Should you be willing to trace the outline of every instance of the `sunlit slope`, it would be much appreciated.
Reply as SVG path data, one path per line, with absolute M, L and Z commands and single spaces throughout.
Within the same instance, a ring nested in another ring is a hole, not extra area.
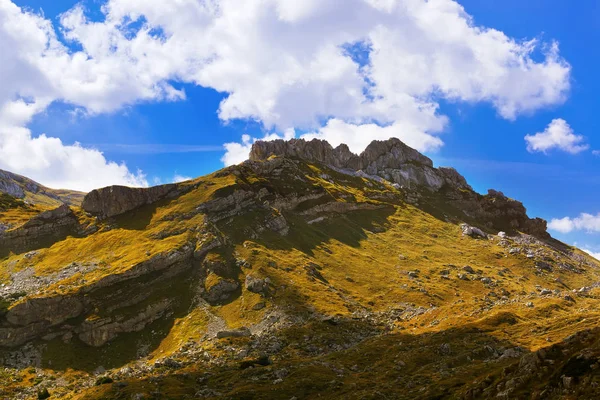
M 36 396 L 38 388 L 45 387 L 57 398 L 212 398 L 314 398 L 319 393 L 325 398 L 491 398 L 508 389 L 506 396 L 529 396 L 544 389 L 528 384 L 524 371 L 522 381 L 507 383 L 525 356 L 598 325 L 598 266 L 595 260 L 580 251 L 548 238 L 543 240 L 513 232 L 502 238 L 484 221 L 473 220 L 447 204 L 442 194 L 421 193 L 418 202 L 408 201 L 412 194 L 380 180 L 343 174 L 321 164 L 275 157 L 263 162 L 245 163 L 181 185 L 181 194 L 110 219 L 96 219 L 78 210 L 78 222 L 95 228 L 28 253 L 10 254 L 0 262 L 0 280 L 11 289 L 20 278 L 20 293 L 5 291 L 4 312 L 47 325 L 29 341 L 37 358 L 37 379 L 21 364 L 7 370 L 7 397 L 22 389 L 26 395 Z M 565 343 L 570 347 L 545 370 L 534 371 L 561 390 L 573 391 L 577 383 L 568 388 L 550 370 L 559 372 L 580 349 Z M 33 317 L 26 310 L 66 299 L 77 304 L 79 313 L 49 318 L 41 311 Z M 488 231 L 488 238 L 465 236 L 460 224 L 465 222 Z M 101 375 L 116 381 L 94 387 L 97 378 L 92 372 L 106 370 Z M 6 348 L 3 360 L 13 360 L 14 348 Z M 29 284 L 41 278 L 46 285 Z

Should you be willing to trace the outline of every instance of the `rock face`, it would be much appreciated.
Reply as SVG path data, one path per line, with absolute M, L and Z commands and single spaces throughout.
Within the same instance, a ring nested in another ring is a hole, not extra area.
M 159 254 L 134 266 L 125 273 L 109 275 L 69 295 L 25 299 L 7 310 L 6 314 L 0 317 L 0 347 L 14 347 L 43 336 L 62 335 L 66 333 L 77 335 L 81 341 L 92 346 L 100 346 L 122 333 L 139 331 L 151 323 L 163 317 L 173 309 L 172 301 L 163 298 L 157 301 L 148 303 L 147 298 L 153 294 L 160 299 L 162 293 L 169 293 L 172 289 L 171 285 L 178 280 L 189 282 L 194 247 L 190 243 L 179 248 Z M 115 315 L 96 318 L 82 318 L 94 314 L 96 310 L 112 310 Z M 77 324 L 73 320 L 78 318 L 84 319 Z M 122 310 L 129 310 L 125 314 Z
M 434 168 L 432 160 L 395 138 L 384 141 L 374 141 L 359 155 L 353 154 L 346 145 L 342 144 L 335 148 L 325 141 L 315 139 L 308 141 L 301 139 L 265 141 L 254 142 L 250 155 L 251 162 L 268 160 L 272 156 L 301 159 L 324 164 L 336 169 L 362 176 L 382 178 L 406 190 L 407 201 L 416 202 L 422 193 L 434 193 L 444 198 L 447 203 L 463 211 L 466 218 L 471 218 L 484 223 L 486 228 L 511 231 L 517 230 L 540 237 L 548 237 L 546 230 L 546 221 L 538 218 L 530 219 L 522 203 L 508 198 L 501 192 L 490 190 L 486 196 L 476 193 L 468 184 L 465 178 L 454 169 L 446 167 Z
M 61 240 L 68 235 L 73 233 L 77 230 L 78 224 L 77 219 L 68 205 L 64 204 L 53 210 L 46 211 L 36 216 L 16 229 L 0 232 L 0 256 L 7 254 L 11 251 L 17 253 L 28 251 L 42 246 L 46 243 Z
M 25 192 L 21 186 L 17 182 L 14 178 L 15 178 L 15 174 L 9 173 L 10 172 L 0 170 L 0 191 L 14 197 L 21 199 L 25 197 Z
M 342 144 L 334 148 L 326 141 L 315 139 L 308 142 L 302 139 L 293 139 L 289 141 L 278 140 L 266 142 L 260 141 L 253 145 L 250 155 L 250 161 L 265 160 L 274 155 L 285 157 L 298 158 L 313 162 L 319 162 L 340 169 L 355 171 L 362 171 L 367 174 L 381 177 L 403 186 L 418 186 L 433 190 L 438 190 L 446 184 L 454 184 L 459 183 L 467 187 L 466 181 L 455 170 L 434 168 L 432 160 L 397 139 L 393 138 L 385 141 L 374 141 L 359 155 L 352 153 L 346 145 Z
M 85 211 L 103 218 L 107 218 L 122 214 L 140 207 L 144 205 L 153 203 L 167 197 L 178 195 L 177 184 L 164 185 L 147 188 L 134 188 L 122 186 L 112 186 L 94 190 L 86 195 L 81 206 Z

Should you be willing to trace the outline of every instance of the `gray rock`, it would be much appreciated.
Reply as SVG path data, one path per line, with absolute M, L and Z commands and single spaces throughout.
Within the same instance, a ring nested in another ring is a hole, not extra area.
M 463 223 L 461 226 L 462 231 L 463 235 L 473 237 L 478 237 L 487 238 L 487 234 L 480 229 L 476 227 L 473 227 L 467 224 Z
M 219 331 L 216 336 L 220 339 L 224 338 L 243 337 L 247 337 L 251 336 L 251 331 L 247 328 L 244 327 L 236 330 Z
M 169 196 L 180 194 L 179 187 L 177 184 L 164 185 L 147 188 L 134 188 L 122 186 L 112 186 L 94 190 L 86 195 L 83 200 L 82 207 L 85 211 L 103 218 L 107 218 L 125 213 L 140 207 L 144 205 L 153 203 Z
M 240 287 L 240 285 L 238 281 L 232 279 L 228 279 L 217 277 L 218 282 L 209 287 L 207 287 L 205 292 L 204 297 L 208 302 L 214 304 L 228 300 L 237 292 Z
M 245 286 L 247 290 L 251 292 L 256 293 L 263 295 L 267 295 L 269 290 L 270 283 L 270 279 L 268 278 L 263 279 L 255 277 L 251 275 L 248 275 L 245 280 Z
M 455 170 L 451 168 L 433 168 L 433 161 L 395 138 L 384 141 L 374 141 L 359 155 L 353 154 L 345 144 L 339 146 L 335 148 L 325 141 L 315 139 L 308 141 L 301 139 L 293 139 L 289 141 L 278 140 L 265 142 L 260 140 L 254 144 L 250 153 L 250 160 L 255 161 L 267 160 L 271 155 L 293 158 L 298 158 L 312 162 L 323 163 L 336 168 L 349 170 L 372 176 L 382 177 L 401 186 L 419 186 L 436 191 L 440 189 L 447 184 L 454 187 L 471 189 L 464 178 Z
M 439 348 L 439 354 L 443 355 L 447 355 L 451 354 L 451 347 L 449 343 L 443 343 Z
M 468 266 L 464 266 L 463 269 L 466 272 L 471 274 L 475 274 L 475 272 L 472 267 L 467 265 Z

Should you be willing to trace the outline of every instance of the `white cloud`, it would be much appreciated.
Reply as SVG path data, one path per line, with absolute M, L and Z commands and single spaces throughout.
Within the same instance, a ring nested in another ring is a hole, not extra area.
M 589 145 L 583 143 L 585 140 L 584 136 L 576 135 L 568 123 L 563 119 L 554 119 L 543 132 L 536 133 L 535 135 L 526 135 L 525 140 L 527 143 L 527 150 L 530 152 L 546 152 L 553 149 L 558 149 L 573 154 L 579 153 L 588 149 Z
M 50 187 L 89 191 L 95 188 L 117 184 L 133 186 L 148 186 L 145 175 L 140 171 L 133 173 L 123 164 L 107 161 L 100 151 L 84 148 L 77 143 L 73 145 L 65 145 L 57 138 L 48 137 L 44 135 L 32 138 L 28 129 L 24 128 L 15 128 L 5 131 L 0 126 L 0 168 L 20 173 Z
M 0 64 L 0 75 L 2 79 L 0 86 L 0 168 L 23 174 L 50 187 L 74 189 L 88 191 L 98 187 L 116 184 L 136 186 L 148 186 L 143 172 L 130 172 L 126 165 L 108 161 L 100 151 L 83 147 L 78 144 L 66 145 L 59 139 L 43 135 L 34 136 L 25 126 L 35 114 L 43 112 L 52 101 L 59 99 L 73 100 L 62 92 L 66 81 L 79 79 L 70 70 L 82 60 L 81 56 L 69 56 L 67 50 L 58 41 L 50 22 L 39 16 L 24 12 L 9 1 L 0 0 L 0 52 L 2 60 Z
M 336 142 L 346 141 L 354 151 L 360 151 L 371 140 L 397 135 L 413 147 L 424 150 L 439 148 L 443 143 L 437 136 L 447 124 L 447 118 L 438 113 L 439 98 L 457 102 L 483 102 L 491 104 L 507 120 L 564 101 L 569 89 L 570 67 L 559 55 L 558 44 L 515 40 L 496 30 L 478 26 L 459 4 L 451 0 L 337 0 L 323 1 L 261 0 L 182 0 L 167 3 L 157 0 L 109 0 L 103 5 L 101 23 L 88 19 L 82 6 L 77 6 L 62 15 L 57 26 L 40 16 L 24 12 L 8 0 L 0 0 L 0 51 L 1 55 L 0 120 L 5 137 L 27 126 L 33 115 L 44 111 L 53 101 L 63 101 L 92 114 L 110 112 L 144 101 L 177 101 L 186 98 L 178 83 L 192 83 L 228 94 L 217 111 L 221 120 L 250 119 L 262 122 L 269 131 L 282 132 L 294 128 Z M 96 170 L 77 165 L 82 182 L 62 178 L 69 163 L 45 153 L 41 156 L 54 162 L 47 167 L 56 181 L 83 186 L 83 180 L 96 182 L 95 172 L 116 183 L 142 183 L 143 179 L 120 164 L 117 169 L 100 155 Z M 240 162 L 255 138 L 226 146 L 225 164 Z M 70 50 L 55 35 L 57 29 L 81 51 Z M 350 54 L 360 46 L 365 63 L 358 63 Z M 59 151 L 85 151 L 79 146 L 62 146 Z M 24 173 L 14 161 L 3 166 Z M 37 175 L 45 179 L 40 169 Z
M 574 218 L 566 217 L 559 219 L 553 219 L 549 222 L 548 227 L 549 229 L 563 233 L 569 233 L 573 231 L 581 230 L 589 232 L 600 232 L 600 213 L 596 215 L 585 213 L 581 213 L 579 216 Z
M 247 134 L 242 135 L 241 143 L 235 142 L 225 143 L 224 145 L 225 153 L 221 159 L 225 166 L 235 165 L 247 160 L 253 143 L 258 140 L 269 141 L 280 139 L 288 140 L 295 137 L 295 133 L 294 129 L 288 129 L 281 135 L 274 133 L 265 135 L 264 137 L 258 138 L 252 137 Z
M 422 152 L 433 151 L 441 147 L 443 143 L 439 138 L 426 133 L 409 123 L 397 122 L 389 126 L 384 127 L 374 124 L 361 124 L 359 125 L 348 123 L 338 119 L 330 119 L 326 126 L 322 127 L 318 132 L 302 135 L 302 138 L 309 140 L 315 138 L 327 140 L 334 147 L 342 143 L 347 144 L 352 152 L 359 153 L 365 149 L 372 140 L 384 140 L 392 137 L 396 137 L 400 139 L 408 145 Z
M 592 154 L 596 156 L 600 156 L 600 150 L 594 150 L 593 149 Z
M 173 178 L 173 183 L 178 183 L 186 181 L 193 179 L 192 177 L 186 176 L 181 175 L 176 173 Z
M 582 250 L 590 255 L 595 258 L 595 259 L 600 261 L 600 252 L 595 252 L 591 250 L 586 248 L 582 248 L 581 250 Z

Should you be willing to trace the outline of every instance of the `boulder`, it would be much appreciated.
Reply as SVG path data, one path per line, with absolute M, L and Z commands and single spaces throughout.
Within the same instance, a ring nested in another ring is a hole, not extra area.
M 264 295 L 268 294 L 270 283 L 270 279 L 268 278 L 263 279 L 255 277 L 251 275 L 248 275 L 245 280 L 245 286 L 248 291 L 259 294 Z
M 205 292 L 203 296 L 205 300 L 212 304 L 218 304 L 230 300 L 240 288 L 239 282 L 233 279 L 229 279 L 223 278 L 213 273 L 209 273 L 205 285 Z
M 461 224 L 461 228 L 463 233 L 463 235 L 473 237 L 480 237 L 487 238 L 487 234 L 480 229 L 476 227 L 471 226 L 467 224 Z
M 245 327 L 240 328 L 235 330 L 221 331 L 220 330 L 217 334 L 217 338 L 221 339 L 222 338 L 244 337 L 248 337 L 252 335 L 249 329 Z

